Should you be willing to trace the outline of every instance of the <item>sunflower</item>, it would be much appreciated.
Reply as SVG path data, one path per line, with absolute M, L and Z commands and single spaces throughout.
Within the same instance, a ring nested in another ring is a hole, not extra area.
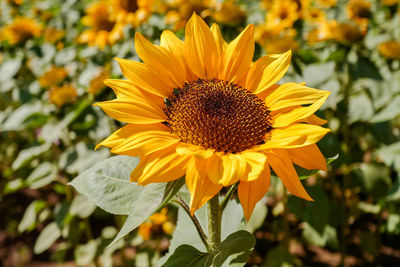
M 90 28 L 86 30 L 77 38 L 80 43 L 87 43 L 93 46 L 97 46 L 101 49 L 104 49 L 105 46 L 112 44 L 119 40 L 122 36 L 123 24 L 116 24 L 115 18 L 113 18 L 110 6 L 107 1 L 98 1 L 100 2 L 95 2 L 87 7 L 86 12 L 87 15 L 82 18 L 82 23 Z
M 384 56 L 388 58 L 400 60 L 400 42 L 396 41 L 388 41 L 386 42 L 380 43 L 378 47 L 379 52 Z
M 288 190 L 293 194 L 307 200 L 312 200 L 302 185 L 294 167 L 293 163 L 305 168 L 327 170 L 325 160 L 316 144 L 329 130 L 320 126 L 326 122 L 313 114 L 327 99 L 329 92 L 307 87 L 303 84 L 293 82 L 277 84 L 286 72 L 291 61 L 291 52 L 265 56 L 252 63 L 254 50 L 253 25 L 247 26 L 239 36 L 228 44 L 223 40 L 218 26 L 214 24 L 211 28 L 194 13 L 185 27 L 185 41 L 181 41 L 170 31 L 163 31 L 160 46 L 154 45 L 137 32 L 135 38 L 136 51 L 143 63 L 117 58 L 126 80 L 106 79 L 105 84 L 113 89 L 117 96 L 114 100 L 96 103 L 110 116 L 127 124 L 99 144 L 110 148 L 113 153 L 140 157 L 140 162 L 131 174 L 131 180 L 141 185 L 175 180 L 184 176 L 191 195 L 190 207 L 192 214 L 220 191 L 223 187 L 238 183 L 238 196 L 244 211 L 245 218 L 249 219 L 256 203 L 266 194 L 270 183 L 270 167 L 274 170 Z
M 63 81 L 67 78 L 68 74 L 68 73 L 65 68 L 61 67 L 53 66 L 51 68 L 38 79 L 40 85 L 44 88 L 48 88 L 56 85 Z
M 112 8 L 112 16 L 116 22 L 123 25 L 130 24 L 134 27 L 138 26 L 142 22 L 150 16 L 152 7 L 153 1 L 145 0 L 111 0 L 110 4 Z
M 296 20 L 299 19 L 300 15 L 299 8 L 298 4 L 294 1 L 290 0 L 284 0 L 280 1 L 274 1 L 272 8 L 268 12 L 266 16 L 266 25 L 268 29 L 273 29 L 277 32 L 279 32 L 283 29 L 287 28 L 291 28 Z
M 67 83 L 60 86 L 52 87 L 50 90 L 49 94 L 49 98 L 52 103 L 56 104 L 59 108 L 66 104 L 67 103 L 73 103 L 77 98 L 77 93 L 76 88 L 71 84 Z
M 8 25 L 4 26 L 0 33 L 0 39 L 9 41 L 10 46 L 21 42 L 24 42 L 34 37 L 38 37 L 41 33 L 43 28 L 41 24 L 37 23 L 35 20 L 25 17 L 16 17 L 12 23 Z

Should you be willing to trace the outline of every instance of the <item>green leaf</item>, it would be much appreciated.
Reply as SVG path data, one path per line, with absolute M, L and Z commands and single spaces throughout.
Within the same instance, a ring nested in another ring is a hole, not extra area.
M 389 201 L 399 201 L 400 199 L 400 173 L 398 173 L 397 179 L 396 179 L 387 196 L 386 195 L 386 200 Z
M 168 188 L 168 183 L 154 183 L 152 184 L 146 185 L 132 205 L 133 209 L 127 218 L 118 234 L 109 246 L 111 246 L 135 229 L 144 222 L 161 207 L 162 204 L 169 192 L 166 192 Z
M 390 145 L 380 148 L 377 152 L 378 157 L 388 166 L 393 166 L 396 170 L 400 170 L 400 142 L 397 142 Z
M 218 252 L 215 256 L 213 262 L 213 266 L 222 266 L 225 261 L 229 258 L 236 257 L 236 258 L 232 260 L 236 263 L 245 263 L 248 258 L 242 256 L 244 255 L 248 255 L 253 248 L 255 244 L 255 239 L 252 234 L 244 230 L 240 230 L 228 236 L 218 247 Z M 231 266 L 232 262 L 229 262 L 229 266 Z
M 288 267 L 295 266 L 293 259 L 293 258 L 288 250 L 282 245 L 280 245 L 268 251 L 268 253 L 266 259 L 266 266 L 271 267 Z
M 55 166 L 49 162 L 44 162 L 37 166 L 34 170 L 28 177 L 26 181 L 30 188 L 35 189 L 37 189 L 46 185 L 50 183 L 56 179 L 57 171 Z
M 81 174 L 68 184 L 72 185 L 79 193 L 84 195 L 92 202 L 99 207 L 110 213 L 115 214 L 127 215 L 131 213 L 135 203 L 144 187 L 131 182 L 129 182 L 130 172 L 135 168 L 138 163 L 139 159 L 135 157 L 123 156 L 116 156 L 105 160 L 97 164 Z
M 44 201 L 40 200 L 33 200 L 26 209 L 22 219 L 18 226 L 18 231 L 21 233 L 27 230 L 28 230 L 32 229 L 35 225 L 37 221 L 37 215 L 45 206 L 46 205 Z
M 94 259 L 96 255 L 97 248 L 98 242 L 95 240 L 91 240 L 86 244 L 77 246 L 75 250 L 74 251 L 75 261 L 78 266 L 81 266 L 88 265 L 93 262 Z
M 182 245 L 177 247 L 174 252 L 162 266 L 163 267 L 174 267 L 178 266 L 197 267 L 202 267 L 211 266 L 213 257 L 211 254 L 205 253 L 198 250 L 192 246 L 188 245 Z
M 355 176 L 363 191 L 371 196 L 376 199 L 386 196 L 387 193 L 391 185 L 390 172 L 389 168 L 385 165 L 371 162 L 369 163 L 361 163 L 359 167 L 355 172 Z
M 159 209 L 160 210 L 166 205 L 167 205 L 172 198 L 176 195 L 185 183 L 185 179 L 183 178 L 179 178 L 181 179 L 178 179 L 168 183 L 167 185 L 163 199 L 163 201 L 160 206 Z
M 35 146 L 25 149 L 21 150 L 17 157 L 12 164 L 11 168 L 14 170 L 17 170 L 25 165 L 34 158 L 40 155 L 49 150 L 51 144 L 47 143 L 44 144 Z
M 70 208 L 69 212 L 71 215 L 75 215 L 79 217 L 80 218 L 86 218 L 90 216 L 94 211 L 96 209 L 96 205 L 94 204 L 90 201 L 83 195 L 77 195 L 72 202 Z
M 39 112 L 43 112 L 43 108 L 42 104 L 38 101 L 32 102 L 33 101 L 30 102 L 22 105 L 12 112 L 11 114 L 2 125 L 2 131 L 12 131 L 21 130 L 25 128 L 24 124 L 25 120 L 31 116 L 33 114 Z
M 36 241 L 34 247 L 34 252 L 35 254 L 39 254 L 43 252 L 49 248 L 61 235 L 61 231 L 58 226 L 56 222 L 51 222 L 53 223 L 48 224 L 42 231 Z

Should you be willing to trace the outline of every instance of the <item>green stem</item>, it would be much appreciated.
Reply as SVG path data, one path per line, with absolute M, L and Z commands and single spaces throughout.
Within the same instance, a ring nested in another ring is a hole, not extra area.
M 202 228 L 201 225 L 195 216 L 191 216 L 190 212 L 190 208 L 188 206 L 181 198 L 178 193 L 177 198 L 178 199 L 173 199 L 172 201 L 180 205 L 183 209 L 188 215 L 191 219 L 194 224 L 197 231 L 201 239 L 207 250 L 208 251 L 210 251 L 210 249 L 209 245 L 207 241 L 207 237 Z
M 221 213 L 222 214 L 228 203 L 231 197 L 234 193 L 238 187 L 238 184 L 240 183 L 235 183 L 237 184 L 232 185 L 227 193 L 225 197 L 220 205 L 220 209 Z
M 218 246 L 221 242 L 221 212 L 219 204 L 219 198 L 218 194 L 217 194 L 207 202 L 208 206 L 208 244 L 209 242 L 211 252 L 213 252 L 217 251 Z

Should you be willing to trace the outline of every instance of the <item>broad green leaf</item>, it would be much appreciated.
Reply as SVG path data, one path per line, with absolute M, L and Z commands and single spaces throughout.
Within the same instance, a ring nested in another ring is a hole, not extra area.
M 38 101 L 33 101 L 35 102 L 30 102 L 22 105 L 12 112 L 11 114 L 5 121 L 1 127 L 2 131 L 11 131 L 20 130 L 24 129 L 24 121 L 34 113 L 39 112 L 43 112 L 43 108 L 42 104 Z
M 56 167 L 51 163 L 49 162 L 44 162 L 37 166 L 34 170 L 28 177 L 26 181 L 30 188 L 35 189 L 37 189 L 46 185 L 50 183 L 56 179 L 57 171 Z
M 396 170 L 400 170 L 400 142 L 397 142 L 390 145 L 382 147 L 377 152 L 377 154 L 382 161 L 388 166 L 393 166 Z
M 94 204 L 90 201 L 83 195 L 77 195 L 72 202 L 70 208 L 69 212 L 71 215 L 75 215 L 79 217 L 80 218 L 86 218 L 90 216 L 94 211 L 96 209 L 96 205 Z
M 369 163 L 361 163 L 358 169 L 355 170 L 355 176 L 356 180 L 359 184 L 364 192 L 367 193 L 374 198 L 378 199 L 386 195 L 391 185 L 390 171 L 388 167 L 382 164 L 371 162 Z
M 21 150 L 17 157 L 12 164 L 11 168 L 14 170 L 17 170 L 25 165 L 34 158 L 42 154 L 47 151 L 48 151 L 51 146 L 52 145 L 48 143 L 44 143 L 46 144 L 38 145 L 25 149 Z
M 386 200 L 389 201 L 399 201 L 400 199 L 400 173 L 398 173 L 397 179 L 396 179 L 387 196 L 386 195 Z
M 375 123 L 385 121 L 392 120 L 400 116 L 400 96 L 397 96 L 397 97 L 390 101 L 390 103 L 384 108 L 379 112 L 372 117 L 371 122 Z
M 87 265 L 93 262 L 96 255 L 96 254 L 98 243 L 96 240 L 90 240 L 89 242 L 83 245 L 78 245 L 74 251 L 75 261 L 78 266 L 82 266 Z
M 333 62 L 327 62 L 329 63 L 315 64 L 311 64 L 306 66 L 303 71 L 303 75 L 307 86 L 319 88 L 320 85 L 325 82 L 332 77 L 335 73 L 334 74 L 335 63 Z
M 45 202 L 41 200 L 33 200 L 26 209 L 22 219 L 19 224 L 18 227 L 18 231 L 21 233 L 27 230 L 28 230 L 32 229 L 35 225 L 37 221 L 37 216 L 40 211 L 46 206 Z
M 302 233 L 303 238 L 308 242 L 315 245 L 322 247 L 328 246 L 332 248 L 336 249 L 338 245 L 337 232 L 335 228 L 330 225 L 324 225 L 323 230 L 319 231 L 308 223 L 305 223 L 304 226 Z
M 34 252 L 35 254 L 39 254 L 43 252 L 49 248 L 60 236 L 61 238 L 61 231 L 58 226 L 56 222 L 52 222 L 46 226 L 42 231 L 36 241 L 34 247 Z
M 397 235 L 400 234 L 400 214 L 392 213 L 390 214 L 389 215 L 386 224 L 386 231 L 389 233 Z
M 0 67 L 0 73 L 3 75 L 0 75 L 0 80 L 1 82 L 6 81 L 10 79 L 17 73 L 20 68 L 22 63 L 22 59 L 20 58 L 14 58 L 16 59 L 11 59 L 7 61 L 4 62 Z
M 115 156 L 101 162 L 84 172 L 74 179 L 70 184 L 80 193 L 84 195 L 92 202 L 99 207 L 110 213 L 126 215 L 130 214 L 144 187 L 131 182 L 129 182 L 130 172 L 135 168 L 138 163 L 139 159 L 135 157 L 123 156 Z
M 349 109 L 348 116 L 349 123 L 354 123 L 360 121 L 369 121 L 372 117 L 374 114 L 374 108 L 372 104 L 372 102 L 368 95 L 364 92 L 351 96 L 349 100 L 350 101 L 349 105 Z
M 144 222 L 153 214 L 159 209 L 163 202 L 165 198 L 165 194 L 168 187 L 168 183 L 154 183 L 145 186 L 139 194 L 138 198 L 132 204 L 132 209 L 123 226 L 118 234 L 109 246 L 111 246 L 135 229 Z
M 293 259 L 293 257 L 287 249 L 282 245 L 278 245 L 278 246 L 274 248 L 269 250 L 265 261 L 265 266 L 272 267 L 290 267 L 295 266 Z
M 204 267 L 211 266 L 213 257 L 211 254 L 205 253 L 198 250 L 194 247 L 189 245 L 182 245 L 177 247 L 174 252 L 162 266 L 163 267 L 175 267 L 179 266 L 192 267 Z
M 230 235 L 224 240 L 221 243 L 218 247 L 218 252 L 215 256 L 213 262 L 213 266 L 217 267 L 223 265 L 228 258 L 235 258 L 232 260 L 238 263 L 245 263 L 249 259 L 242 256 L 243 255 L 249 255 L 249 251 L 251 251 L 255 244 L 255 239 L 252 234 L 244 230 L 240 230 Z M 232 262 L 227 262 L 230 267 Z

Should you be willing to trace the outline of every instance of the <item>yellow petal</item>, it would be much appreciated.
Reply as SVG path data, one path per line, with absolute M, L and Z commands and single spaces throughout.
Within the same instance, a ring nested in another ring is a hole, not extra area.
M 219 60 L 217 46 L 213 36 L 210 29 L 204 21 L 198 16 L 194 13 L 188 22 L 186 26 L 185 33 L 184 54 L 185 60 L 190 67 L 194 74 L 203 79 L 210 78 L 216 78 L 219 64 Z
M 285 128 L 281 128 L 273 129 L 270 133 L 270 138 L 264 142 L 266 143 L 254 148 L 259 151 L 267 150 L 273 148 L 293 148 L 302 147 L 316 143 L 331 130 L 329 129 L 318 126 L 309 124 L 302 124 L 294 124 Z
M 128 80 L 111 79 L 107 79 L 103 81 L 105 85 L 113 89 L 113 90 L 117 96 L 117 98 L 123 98 L 127 97 L 136 98 L 140 98 L 147 102 L 151 104 L 155 104 L 162 109 L 165 107 L 164 99 L 161 97 L 140 89 L 130 81 Z
M 213 155 L 213 151 L 210 149 L 203 149 L 205 148 L 199 146 L 186 143 L 180 143 L 177 147 L 176 152 L 180 155 L 194 156 L 199 158 L 206 159 L 212 156 Z
M 259 59 L 260 63 L 255 65 L 251 77 L 249 74 L 248 81 L 252 87 L 255 88 L 253 92 L 255 94 L 259 94 L 266 90 L 279 81 L 285 74 L 290 65 L 291 57 L 291 50 L 279 55 L 272 55 L 265 57 Z
M 161 34 L 160 42 L 160 46 L 165 48 L 172 53 L 179 62 L 179 64 L 181 64 L 185 71 L 185 80 L 187 81 L 191 81 L 195 79 L 195 76 L 190 69 L 186 62 L 184 58 L 184 42 L 177 37 L 172 31 L 166 30 Z
M 166 83 L 162 82 L 158 77 L 151 72 L 148 66 L 143 63 L 130 60 L 121 59 L 117 57 L 116 59 L 120 65 L 123 75 L 128 79 L 134 84 L 146 91 L 162 97 L 169 97 L 172 93 L 173 87 L 169 87 Z
M 140 33 L 136 32 L 135 37 L 135 45 L 137 54 L 150 69 L 155 75 L 159 75 L 163 80 L 166 83 L 171 87 L 181 87 L 185 81 L 184 72 L 185 74 L 184 67 L 178 59 L 170 52 L 166 49 L 162 47 L 153 44 L 149 41 Z
M 222 177 L 220 177 L 219 183 L 223 185 L 224 186 L 228 186 L 235 183 L 240 179 L 248 172 L 248 168 L 246 160 L 243 156 L 234 154 L 226 154 L 221 156 L 222 162 L 222 169 L 223 167 Z
M 211 31 L 215 40 L 217 46 L 218 54 L 219 55 L 223 55 L 223 51 L 225 50 L 228 45 L 224 39 L 220 31 L 220 29 L 218 25 L 214 23 L 211 27 Z
M 224 51 L 222 58 L 221 67 L 221 71 L 219 77 L 224 80 L 231 82 L 236 82 L 244 76 L 248 70 L 252 61 L 255 46 L 254 43 L 254 25 L 248 25 L 237 38 L 230 43 Z
M 238 196 L 244 212 L 244 216 L 247 221 L 249 220 L 256 204 L 267 192 L 270 184 L 270 169 L 268 164 L 263 170 L 258 179 L 248 182 L 244 181 L 240 181 L 238 188 Z
M 222 189 L 222 185 L 215 184 L 207 177 L 206 173 L 206 169 L 204 169 L 204 164 L 199 160 L 192 159 L 189 164 L 187 169 L 186 176 L 186 184 L 191 195 L 190 208 L 191 214 L 193 217 L 194 212 L 206 203 L 210 199 L 218 193 Z
M 288 152 L 290 157 L 293 162 L 294 163 L 306 169 L 319 169 L 325 171 L 327 170 L 327 167 L 325 159 L 323 155 L 319 149 L 317 145 L 313 144 L 315 145 L 311 145 L 299 148 L 289 149 L 286 151 Z
M 313 114 L 314 115 L 312 115 L 304 120 L 304 122 L 305 122 L 316 125 L 323 125 L 327 123 L 327 120 L 320 118 L 317 116 Z
M 304 120 L 309 117 L 319 109 L 325 102 L 329 94 L 326 94 L 323 96 L 311 105 L 306 107 L 304 107 L 300 106 L 293 109 L 288 112 L 283 114 L 278 111 L 276 115 L 274 116 L 273 117 L 273 125 L 271 125 L 275 128 L 284 127 L 296 122 Z
M 166 182 L 170 181 L 175 180 L 181 177 L 185 174 L 189 157 L 181 156 L 175 153 L 174 147 L 170 147 L 162 151 L 156 152 L 147 156 L 141 156 L 140 161 L 138 165 L 131 173 L 131 181 L 136 182 L 142 185 L 146 185 L 150 183 L 162 182 Z
M 158 127 L 136 132 L 137 133 L 132 134 L 117 146 L 114 147 L 111 151 L 112 153 L 121 154 L 125 152 L 131 155 L 147 155 L 158 151 L 163 150 L 178 143 L 181 140 L 170 133 L 170 129 L 166 126 L 162 124 L 158 124 Z
M 137 132 L 136 128 L 137 125 L 132 124 L 128 124 L 119 129 L 112 134 L 100 143 L 95 147 L 96 150 L 101 146 L 112 148 L 116 146 L 117 146 L 123 142 L 131 135 Z M 144 125 L 148 127 L 152 127 L 155 125 Z
M 265 98 L 266 105 L 270 111 L 281 109 L 293 106 L 312 104 L 320 99 L 325 97 L 330 94 L 330 92 L 317 89 L 310 88 L 298 83 L 285 83 L 275 90 Z
M 301 182 L 291 161 L 288 153 L 284 150 L 280 149 L 276 149 L 272 153 L 268 153 L 267 158 L 268 156 L 268 162 L 277 175 L 281 180 L 284 185 L 288 190 L 290 192 L 294 195 L 307 200 L 312 201 L 314 200 L 308 195 Z
M 100 106 L 103 110 L 107 114 L 117 120 L 128 123 L 139 124 L 151 124 L 166 121 L 166 116 L 161 108 L 151 105 L 139 98 L 133 98 L 126 97 L 120 98 L 114 100 L 95 103 L 94 106 Z
M 264 171 L 265 167 L 267 167 L 266 162 L 267 157 L 263 153 L 255 152 L 244 152 L 240 154 L 246 159 L 246 161 L 250 168 L 248 174 L 243 176 L 241 180 L 244 180 L 249 182 L 258 179 L 262 172 Z

